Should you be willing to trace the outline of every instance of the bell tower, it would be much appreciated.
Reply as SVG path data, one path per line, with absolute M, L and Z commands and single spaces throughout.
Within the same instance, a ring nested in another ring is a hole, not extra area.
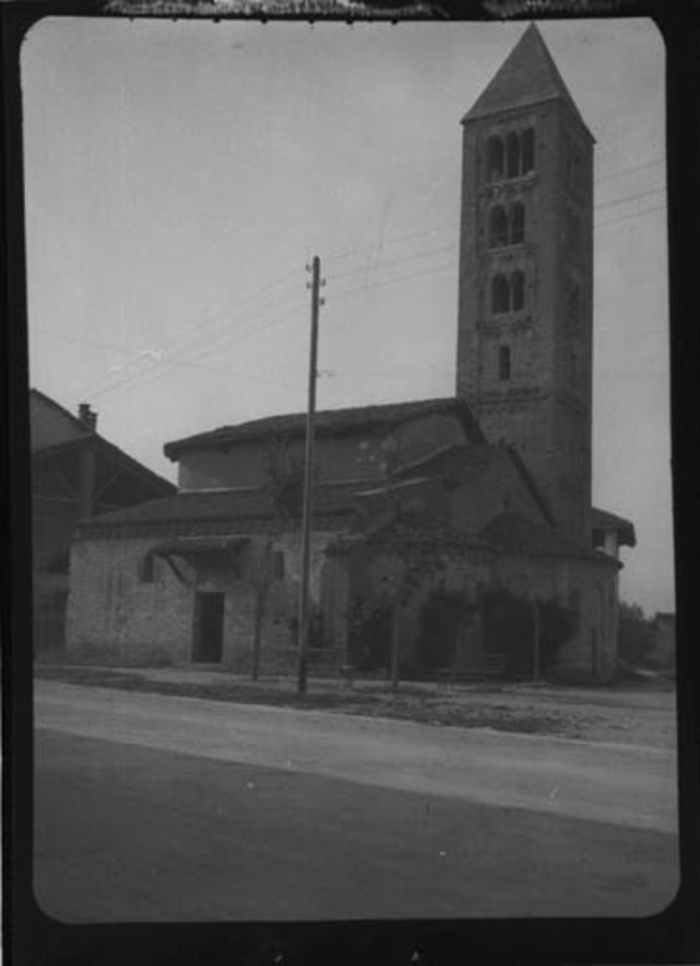
M 546 500 L 558 527 L 590 546 L 591 478 L 593 208 L 593 137 L 585 125 L 535 25 L 531 25 L 463 120 L 463 155 L 458 324 L 457 395 L 468 402 L 490 442 L 506 441 L 519 453 Z

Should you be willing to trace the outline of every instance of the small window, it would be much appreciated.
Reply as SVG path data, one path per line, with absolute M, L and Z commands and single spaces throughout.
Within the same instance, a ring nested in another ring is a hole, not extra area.
M 521 311 L 524 307 L 525 282 L 523 272 L 517 269 L 511 276 L 511 295 L 512 311 Z
M 517 133 L 511 132 L 507 137 L 506 145 L 507 165 L 507 176 L 510 178 L 519 176 L 520 170 L 520 139 Z
M 534 151 L 535 147 L 534 132 L 533 128 L 527 128 L 522 133 L 522 173 L 526 174 L 534 170 Z
M 491 210 L 489 218 L 489 248 L 506 246 L 508 243 L 508 218 L 505 209 L 501 206 L 496 206 Z
M 514 245 L 523 243 L 525 238 L 525 210 L 523 202 L 517 202 L 511 207 L 510 218 L 510 243 Z
M 272 562 L 272 567 L 273 579 L 278 580 L 283 580 L 285 575 L 285 559 L 284 552 L 280 550 L 273 551 Z
M 510 309 L 510 293 L 508 281 L 503 274 L 498 274 L 492 279 L 491 292 L 492 312 L 495 314 L 508 312 Z
M 155 560 L 153 554 L 148 553 L 141 559 L 139 567 L 139 579 L 141 583 L 153 583 L 155 578 Z
M 499 380 L 504 381 L 510 380 L 511 376 L 511 351 L 509 346 L 500 346 L 498 359 L 499 363 Z
M 498 136 L 493 136 L 489 138 L 487 148 L 487 176 L 489 181 L 495 181 L 503 178 L 504 170 L 504 151 L 502 139 Z

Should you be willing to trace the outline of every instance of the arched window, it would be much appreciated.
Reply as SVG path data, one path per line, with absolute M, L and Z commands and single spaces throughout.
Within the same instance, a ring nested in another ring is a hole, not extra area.
M 517 133 L 511 132 L 507 137 L 506 144 L 507 166 L 507 177 L 516 177 L 520 172 L 520 139 Z
M 496 206 L 490 211 L 489 220 L 489 248 L 504 246 L 508 244 L 508 218 L 505 209 L 501 206 Z
M 493 313 L 503 313 L 510 311 L 510 294 L 508 281 L 503 274 L 498 274 L 494 276 L 491 285 L 491 305 Z
M 489 138 L 487 146 L 487 177 L 489 181 L 495 181 L 501 179 L 504 173 L 504 149 L 502 140 L 499 136 L 495 135 Z
M 527 128 L 522 132 L 521 153 L 521 157 L 522 161 L 521 166 L 522 173 L 526 174 L 534 170 L 534 153 L 535 149 L 534 132 L 533 128 Z
M 522 202 L 515 202 L 510 210 L 510 244 L 523 244 L 525 237 L 525 208 Z
M 510 379 L 511 375 L 511 351 L 509 346 L 503 345 L 499 347 L 498 366 L 499 380 L 506 381 Z
M 524 309 L 525 281 L 523 271 L 517 270 L 512 273 L 510 281 L 511 297 L 511 307 L 513 311 L 518 311 Z

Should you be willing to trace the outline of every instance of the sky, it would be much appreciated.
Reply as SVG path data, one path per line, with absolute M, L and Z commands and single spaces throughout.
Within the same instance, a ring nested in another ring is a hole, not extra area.
M 306 265 L 318 254 L 325 283 L 320 321 L 318 408 L 329 408 L 454 395 L 457 328 L 457 272 L 462 118 L 516 43 L 527 24 L 425 23 L 371 24 L 220 22 L 47 18 L 32 27 L 22 48 L 30 361 L 30 383 L 73 412 L 82 401 L 93 405 L 102 435 L 171 481 L 177 469 L 162 453 L 164 442 L 251 418 L 306 409 L 310 304 Z M 675 609 L 670 474 L 668 310 L 665 180 L 664 45 L 653 23 L 642 20 L 540 22 L 540 31 L 597 144 L 595 149 L 593 503 L 634 521 L 639 545 L 622 551 L 621 597 L 653 612 Z

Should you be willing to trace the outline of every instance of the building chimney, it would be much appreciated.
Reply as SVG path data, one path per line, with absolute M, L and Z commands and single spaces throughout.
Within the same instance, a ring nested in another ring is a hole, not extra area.
M 87 403 L 80 403 L 78 409 L 78 417 L 80 421 L 90 432 L 96 432 L 97 413 L 93 412 L 89 404 Z

